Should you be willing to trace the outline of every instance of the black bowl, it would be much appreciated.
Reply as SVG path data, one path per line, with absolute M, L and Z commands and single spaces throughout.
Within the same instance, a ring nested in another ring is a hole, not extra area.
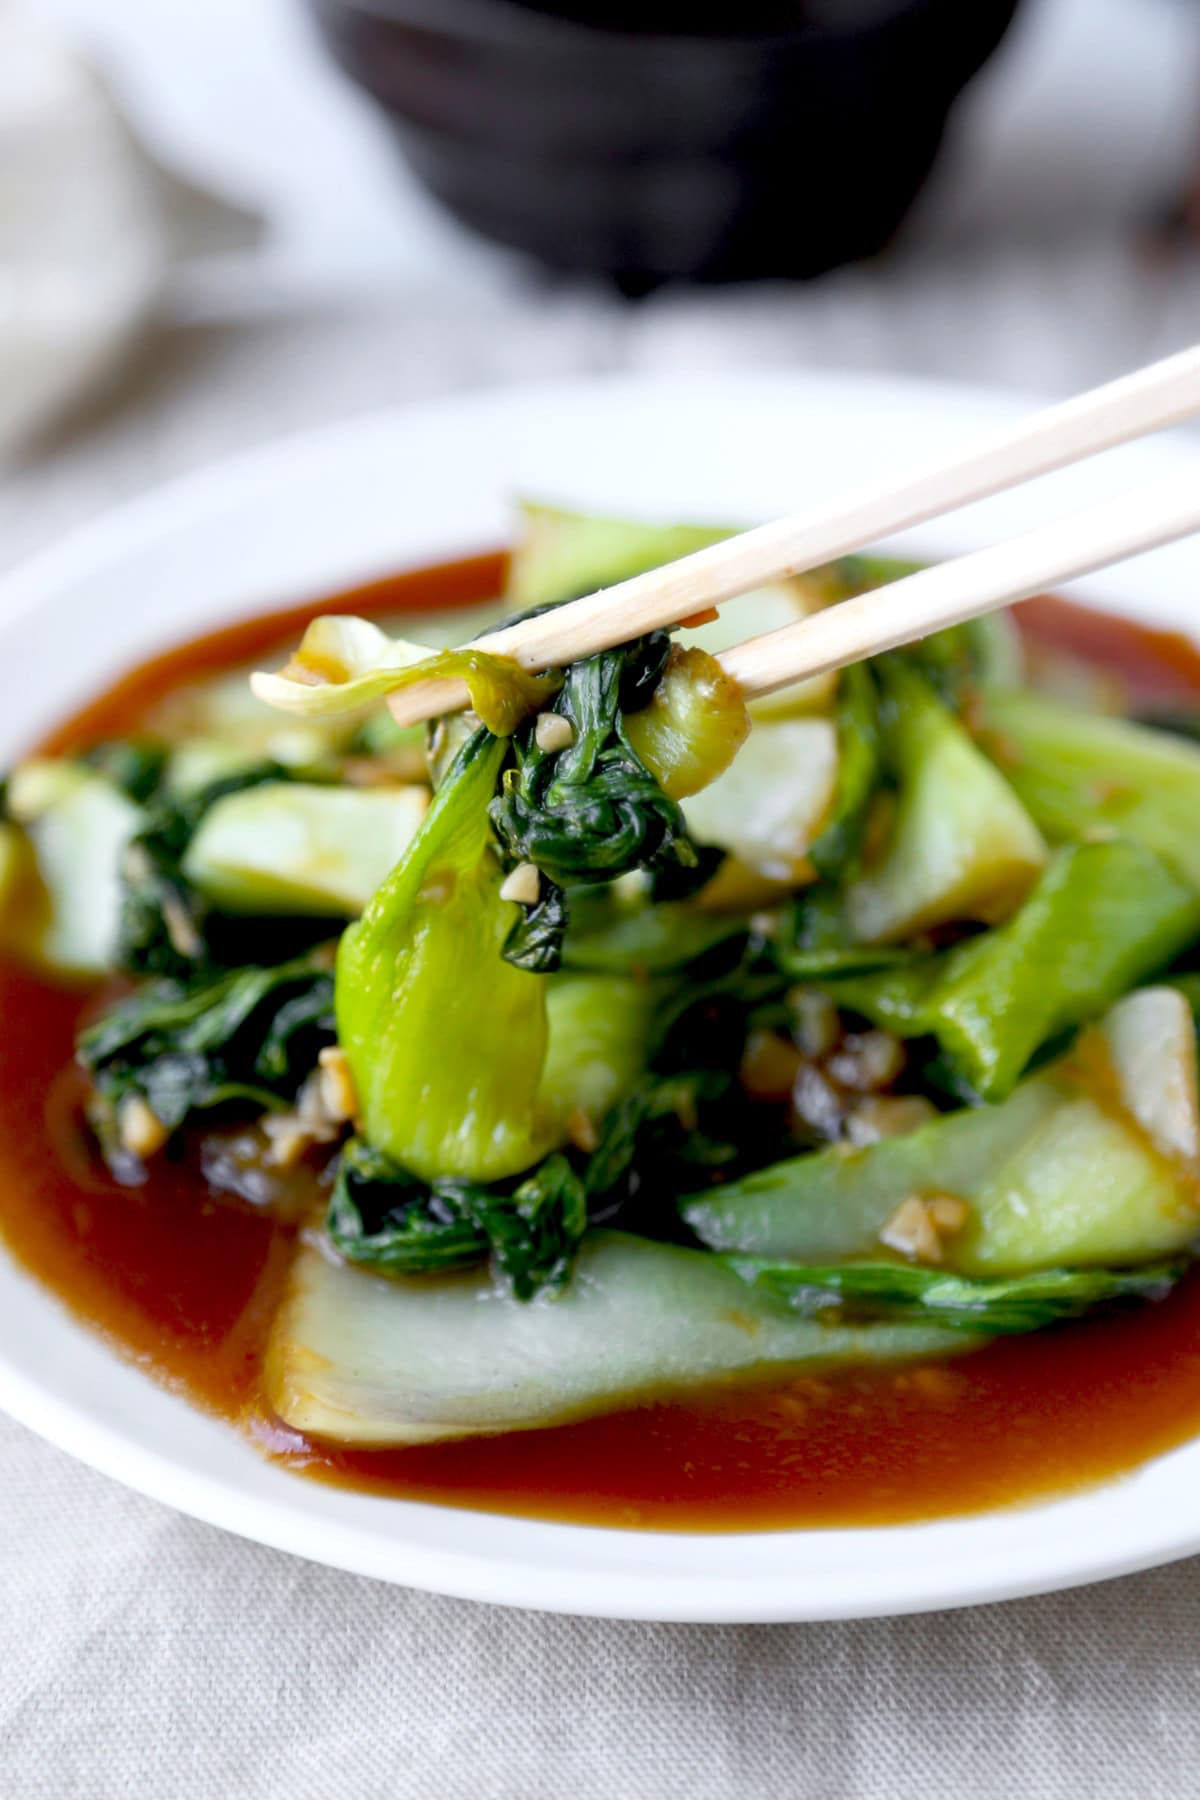
M 726 280 L 768 276 L 807 277 L 878 251 L 891 238 L 930 170 L 954 99 L 1000 41 L 1019 0 L 742 0 L 741 6 L 577 4 L 554 10 L 513 0 L 308 0 L 340 64 L 386 109 L 416 174 L 452 213 L 475 229 L 557 267 L 610 275 L 628 293 L 675 278 Z M 646 22 L 674 12 L 688 27 L 647 29 Z

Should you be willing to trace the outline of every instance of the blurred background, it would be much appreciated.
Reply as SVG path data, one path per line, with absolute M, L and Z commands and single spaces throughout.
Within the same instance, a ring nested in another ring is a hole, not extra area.
M 673 0 L 562 0 L 0 0 L 0 564 L 47 543 L 63 528 L 165 477 L 280 433 L 453 389 L 596 370 L 825 366 L 913 371 L 1061 394 L 1200 337 L 1200 4 L 1186 0 L 760 0 L 686 7 Z

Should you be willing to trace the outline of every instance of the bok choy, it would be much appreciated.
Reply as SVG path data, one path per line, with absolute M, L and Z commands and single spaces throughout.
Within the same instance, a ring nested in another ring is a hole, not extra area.
M 1200 750 L 1129 719 L 1090 714 L 1031 687 L 1011 620 L 965 626 L 747 708 L 713 652 L 902 573 L 904 565 L 854 557 L 747 597 L 728 612 L 533 675 L 445 631 L 337 615 L 315 621 L 283 669 L 254 676 L 253 693 L 299 734 L 220 725 L 223 707 L 159 708 L 158 731 L 15 770 L 0 823 L 0 928 L 7 951 L 127 980 L 78 1038 L 99 1145 L 116 1168 L 196 1156 L 213 1119 L 250 1119 L 276 1159 L 308 1163 L 315 1210 L 305 1218 L 269 1351 L 269 1403 L 297 1431 L 371 1446 L 540 1427 L 719 1379 L 965 1353 L 984 1341 L 1163 1299 L 1190 1266 L 1200 1233 L 1200 1113 L 1192 1000 L 1200 994 Z M 642 524 L 532 505 L 513 559 L 509 600 L 528 609 L 554 605 L 724 537 L 725 526 Z M 386 701 L 409 683 L 449 674 L 467 681 L 473 711 L 424 735 L 393 724 Z

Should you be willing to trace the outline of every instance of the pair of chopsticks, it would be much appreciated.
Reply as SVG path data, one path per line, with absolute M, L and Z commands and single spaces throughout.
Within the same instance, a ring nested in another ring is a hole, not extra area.
M 754 588 L 793 576 L 894 534 L 1200 413 L 1200 350 L 1200 345 L 1045 410 L 952 458 L 854 491 L 730 538 L 669 564 L 478 639 L 475 647 L 512 658 L 530 671 L 558 667 L 656 629 L 685 621 Z M 725 650 L 717 659 L 749 699 L 907 643 L 1200 530 L 1200 481 L 1190 476 L 1133 491 L 974 553 L 942 563 Z M 459 680 L 426 681 L 392 697 L 388 704 L 399 723 L 412 723 L 466 706 L 467 690 Z

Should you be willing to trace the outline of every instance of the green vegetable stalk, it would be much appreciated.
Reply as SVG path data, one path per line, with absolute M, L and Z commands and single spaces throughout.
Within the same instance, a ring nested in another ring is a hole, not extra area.
M 1019 1084 L 1003 1104 L 965 1107 L 906 1134 L 851 1150 L 843 1145 L 787 1159 L 681 1203 L 687 1226 L 711 1249 L 782 1263 L 810 1266 L 877 1258 L 896 1209 L 913 1197 L 950 1195 L 966 1203 L 964 1224 L 940 1244 L 945 1268 L 967 1277 L 1006 1278 L 1069 1267 L 1121 1268 L 1176 1255 L 1188 1248 L 1197 1233 L 1197 1160 L 1200 1154 L 1193 1027 L 1182 997 L 1158 988 L 1129 995 L 1067 1056 Z
M 895 817 L 886 843 L 846 887 L 847 916 L 858 940 L 869 943 L 894 943 L 934 927 L 965 920 L 995 923 L 1013 912 L 1045 864 L 1047 847 L 1021 801 L 912 660 L 893 656 L 877 664 L 883 684 L 886 756 L 897 786 Z
M 1031 690 L 989 693 L 981 717 L 982 739 L 1043 831 L 1054 841 L 1069 841 L 1102 833 L 1118 834 L 1144 844 L 1167 860 L 1192 886 L 1200 890 L 1200 747 L 1176 735 L 1121 719 L 1080 711 Z
M 527 1169 L 552 1147 L 555 1122 L 546 1116 L 539 1097 L 548 1038 L 544 982 L 504 959 L 501 954 L 514 920 L 514 905 L 499 898 L 504 873 L 491 845 L 487 809 L 508 749 L 504 741 L 481 729 L 467 740 L 452 763 L 409 850 L 340 942 L 336 988 L 338 1034 L 353 1073 L 365 1136 L 370 1145 L 429 1183 L 445 1177 L 491 1182 Z
M 976 1096 L 993 1102 L 1004 1098 L 1042 1045 L 1102 1012 L 1130 987 L 1166 966 L 1200 931 L 1200 896 L 1152 851 L 1132 841 L 1085 843 L 1061 849 L 1024 905 L 1007 924 L 941 952 L 873 973 L 831 981 L 829 989 L 840 1006 L 860 1013 L 902 1038 L 933 1035 L 959 1082 Z

